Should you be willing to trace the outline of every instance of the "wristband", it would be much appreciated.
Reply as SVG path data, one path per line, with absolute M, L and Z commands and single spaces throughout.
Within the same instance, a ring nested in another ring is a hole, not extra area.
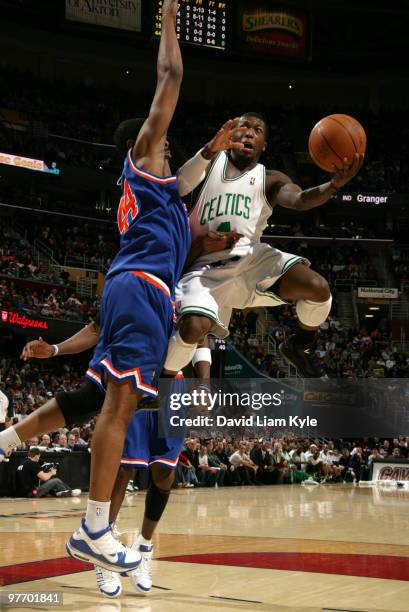
M 201 152 L 202 157 L 205 159 L 209 161 L 214 157 L 215 153 L 216 152 L 212 152 L 209 147 L 209 143 L 207 143 L 203 148 Z
M 51 356 L 54 357 L 58 355 L 59 351 L 58 345 L 53 344 L 52 346 L 51 344 L 52 354 Z

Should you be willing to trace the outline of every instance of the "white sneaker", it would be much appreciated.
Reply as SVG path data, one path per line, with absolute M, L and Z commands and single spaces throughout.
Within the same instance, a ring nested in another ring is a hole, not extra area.
M 122 591 L 122 587 L 120 578 L 118 573 L 113 572 L 97 566 L 94 566 L 94 570 L 96 575 L 97 585 L 101 593 L 105 596 L 109 598 L 114 598 L 119 597 Z
M 146 545 L 140 544 L 133 547 L 132 548 L 138 551 L 142 556 L 141 562 L 137 569 L 129 573 L 133 586 L 140 592 L 146 594 L 151 590 L 152 586 L 151 563 L 153 551 L 153 545 L 148 546 Z
M 71 492 L 71 496 L 73 497 L 77 497 L 81 495 L 82 491 L 81 489 L 72 489 Z
M 81 527 L 75 531 L 66 544 L 66 549 L 69 555 L 80 560 L 85 561 L 115 572 L 124 572 L 136 570 L 141 561 L 141 555 L 137 550 L 129 548 L 125 546 L 113 537 L 111 525 L 100 531 L 95 533 L 89 531 L 84 518 L 81 522 Z

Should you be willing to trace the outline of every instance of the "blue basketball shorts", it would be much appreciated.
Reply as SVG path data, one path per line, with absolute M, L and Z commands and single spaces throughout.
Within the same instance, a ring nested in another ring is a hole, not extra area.
M 157 382 L 164 365 L 169 340 L 174 330 L 174 306 L 169 289 L 165 283 L 154 275 L 139 271 L 120 272 L 106 281 L 102 298 L 100 335 L 86 375 L 90 379 L 104 389 L 104 374 L 118 381 L 131 380 L 135 389 L 150 396 L 157 396 Z
M 179 455 L 184 445 L 185 438 L 184 435 L 179 437 L 159 437 L 159 413 L 156 411 L 145 411 L 143 410 L 135 413 L 128 427 L 125 442 L 124 449 L 120 463 L 124 466 L 138 468 L 147 468 L 153 464 L 161 464 L 172 469 L 176 468 Z

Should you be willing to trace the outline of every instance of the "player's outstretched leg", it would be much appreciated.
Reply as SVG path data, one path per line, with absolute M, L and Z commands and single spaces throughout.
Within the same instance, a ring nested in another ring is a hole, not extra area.
M 332 298 L 329 286 L 325 279 L 302 263 L 295 265 L 281 277 L 278 283 L 278 293 L 283 300 L 296 302 L 296 310 L 298 317 L 298 327 L 294 335 L 288 338 L 280 345 L 279 349 L 283 357 L 296 368 L 300 376 L 307 378 L 319 378 L 324 374 L 314 360 L 312 346 L 318 329 L 328 316 L 331 308 Z

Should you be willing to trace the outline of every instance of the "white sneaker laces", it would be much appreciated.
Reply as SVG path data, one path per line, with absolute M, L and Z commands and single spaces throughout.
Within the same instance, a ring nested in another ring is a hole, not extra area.
M 117 582 L 118 578 L 115 574 L 114 572 L 105 569 L 98 566 L 95 566 L 95 570 L 97 582 L 98 587 L 105 586 L 106 586 L 106 583 L 113 582 Z

